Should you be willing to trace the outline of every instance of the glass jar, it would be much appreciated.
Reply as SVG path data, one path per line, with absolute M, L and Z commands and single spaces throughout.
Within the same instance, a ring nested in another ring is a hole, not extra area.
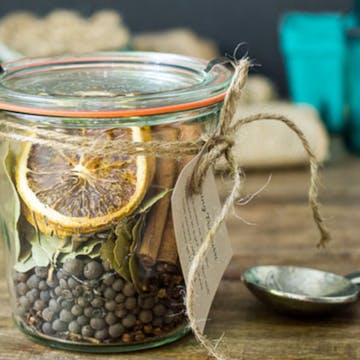
M 2 68 L 0 94 L 1 173 L 0 180 L 0 207 L 1 233 L 7 253 L 7 273 L 15 323 L 25 334 L 36 340 L 57 348 L 95 352 L 119 352 L 150 348 L 171 342 L 183 336 L 188 330 L 184 305 L 184 280 L 179 264 L 172 222 L 170 196 L 179 173 L 191 157 L 172 153 L 181 142 L 194 142 L 214 130 L 226 89 L 231 79 L 231 71 L 220 65 L 206 72 L 206 62 L 183 56 L 152 53 L 125 52 L 121 53 L 101 53 L 51 58 L 26 59 L 4 64 Z

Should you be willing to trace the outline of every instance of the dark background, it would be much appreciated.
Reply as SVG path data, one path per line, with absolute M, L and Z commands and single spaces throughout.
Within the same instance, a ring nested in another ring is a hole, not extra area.
M 172 27 L 189 27 L 201 35 L 216 40 L 220 46 L 221 51 L 231 53 L 238 42 L 246 42 L 249 55 L 257 61 L 263 67 L 256 70 L 270 76 L 276 83 L 283 94 L 286 89 L 284 71 L 282 62 L 278 47 L 278 36 L 277 32 L 279 19 L 284 12 L 297 10 L 306 11 L 325 11 L 348 12 L 352 7 L 352 0 L 238 0 L 96 0 L 65 0 L 61 1 L 41 0 L 0 0 L 0 17 L 14 10 L 30 10 L 42 15 L 58 7 L 75 9 L 86 15 L 90 15 L 96 10 L 102 8 L 116 9 L 121 12 L 130 30 L 134 32 L 160 30 Z

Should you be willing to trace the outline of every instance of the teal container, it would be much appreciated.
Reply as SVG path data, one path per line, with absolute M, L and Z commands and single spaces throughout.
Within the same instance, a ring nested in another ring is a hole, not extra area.
M 290 92 L 293 101 L 297 103 L 309 103 L 319 110 L 327 128 L 330 132 L 337 133 L 343 131 L 345 100 L 346 32 L 347 28 L 352 26 L 356 21 L 354 16 L 345 17 L 339 14 L 320 14 L 292 13 L 284 16 L 280 29 L 280 39 L 281 47 L 284 57 Z
M 348 95 L 348 116 L 345 129 L 345 136 L 348 149 L 360 155 L 360 28 L 355 28 L 348 32 L 348 43 L 347 77 Z
M 357 22 L 360 23 L 360 0 L 355 0 L 354 3 L 354 13 L 357 19 Z

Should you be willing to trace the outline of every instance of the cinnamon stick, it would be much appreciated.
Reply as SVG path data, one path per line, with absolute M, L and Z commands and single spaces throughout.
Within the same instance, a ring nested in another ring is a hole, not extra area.
M 176 266 L 178 263 L 178 256 L 174 228 L 173 224 L 171 208 L 170 207 L 167 220 L 160 247 L 157 259 L 157 262 L 160 263 L 170 264 Z
M 178 256 L 170 203 L 171 195 L 168 194 L 154 205 L 149 214 L 143 239 L 138 254 L 142 265 L 148 268 L 156 264 L 171 269 L 178 265 Z M 172 188 L 175 184 L 178 175 L 182 169 L 194 156 L 188 156 L 177 161 L 170 158 L 157 158 L 156 172 L 153 185 L 164 188 Z M 156 128 L 158 137 L 163 141 L 174 141 L 178 140 L 187 141 L 198 140 L 202 133 L 201 125 L 195 124 L 187 125 L 181 124 L 178 129 L 160 126 Z
M 161 243 L 157 259 L 157 264 L 158 262 L 162 269 L 164 266 L 172 268 L 178 265 L 178 255 L 173 223 L 171 208 L 170 208 Z M 187 125 L 183 124 L 179 126 L 180 133 L 179 136 L 179 140 L 186 141 L 198 140 L 202 133 L 201 125 L 196 124 Z M 193 157 L 188 155 L 187 157 L 180 159 L 178 163 L 178 167 L 176 177 L 180 173 L 183 168 Z M 170 269 L 165 269 L 166 271 Z
M 152 207 L 148 217 L 142 242 L 138 253 L 141 263 L 146 267 L 151 267 L 156 264 L 169 212 L 171 195 L 167 194 Z M 154 184 L 156 187 L 170 189 L 174 187 L 177 171 L 176 160 L 171 158 L 160 158 L 157 159 L 156 172 L 154 179 Z M 178 137 L 178 130 L 174 128 L 164 127 L 158 134 L 161 141 L 176 141 Z
M 183 124 L 179 126 L 180 132 L 180 140 L 185 141 L 183 142 L 190 141 L 194 141 L 198 140 L 201 136 L 202 134 L 202 130 L 201 125 L 197 124 Z M 179 174 L 183 168 L 188 162 L 192 160 L 193 156 L 190 155 L 185 157 L 180 160 L 179 165 Z

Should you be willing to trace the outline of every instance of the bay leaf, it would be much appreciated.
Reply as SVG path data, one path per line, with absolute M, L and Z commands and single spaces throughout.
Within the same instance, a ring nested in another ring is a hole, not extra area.
M 134 253 L 131 253 L 130 257 L 129 258 L 129 269 L 131 277 L 131 281 L 133 284 L 138 293 L 141 293 L 145 291 L 148 287 L 148 281 L 150 276 L 152 276 L 152 272 L 144 268 L 139 260 L 138 256 Z
M 62 250 L 64 244 L 62 240 L 60 240 L 55 236 L 51 236 L 41 235 L 40 238 L 40 244 L 43 250 L 47 255 L 50 260 L 54 258 L 55 253 L 61 251 L 61 248 Z
M 45 267 L 49 265 L 51 261 L 52 257 L 49 257 L 48 252 L 42 247 L 40 238 L 36 236 L 35 237 L 31 244 L 32 246 L 31 253 L 32 251 L 32 258 L 36 266 Z
M 72 238 L 71 236 L 67 236 L 62 244 L 61 248 L 58 250 L 62 253 L 69 253 L 73 251 L 73 243 Z
M 3 217 L 0 217 L 0 231 L 1 238 L 4 242 L 8 251 L 10 252 L 11 250 L 11 240 L 12 242 L 9 232 L 8 225 L 6 221 Z
M 129 229 L 132 223 L 125 223 L 121 229 L 118 229 L 114 247 L 113 252 L 115 265 L 114 269 L 118 272 L 118 274 L 128 281 L 131 281 L 131 278 L 128 265 L 128 260 L 130 249 L 131 243 L 132 245 L 131 229 Z
M 31 243 L 36 234 L 34 227 L 21 215 L 19 219 L 17 227 L 20 241 L 20 252 L 18 256 L 17 261 L 15 265 L 15 270 L 20 272 L 24 272 L 28 271 L 36 266 L 35 261 L 32 256 L 32 247 Z
M 131 234 L 132 239 L 133 239 L 131 246 L 131 252 L 135 253 L 138 249 L 141 243 L 143 232 L 145 225 L 146 217 L 146 213 L 142 213 L 138 218 L 135 224 L 132 229 Z
M 146 212 L 154 205 L 160 200 L 172 191 L 172 189 L 164 189 L 162 190 L 156 194 L 144 200 L 140 206 L 137 211 L 137 214 L 141 214 Z
M 17 224 L 20 214 L 20 202 L 12 177 L 16 162 L 16 157 L 11 149 L 16 147 L 15 143 L 11 146 L 7 140 L 0 140 L 0 187 L 1 191 L 0 200 L 0 215 L 1 235 L 9 251 L 15 257 L 14 261 L 18 258 L 20 251 L 20 242 L 17 229 Z
M 32 253 L 32 249 L 31 244 L 27 242 L 23 242 L 22 244 L 21 242 L 21 250 L 19 256 L 17 260 L 17 262 L 22 262 L 28 260 Z
M 32 256 L 32 247 L 31 242 L 35 235 L 36 235 L 35 230 L 32 225 L 30 225 L 24 217 L 20 216 L 18 223 L 19 236 L 20 240 L 20 253 L 14 268 L 15 270 L 20 272 L 24 272 L 28 271 L 36 266 L 35 261 Z
M 91 252 L 86 255 L 92 259 L 98 258 L 100 254 L 102 243 L 103 242 L 96 244 L 93 248 Z
M 115 241 L 111 238 L 109 238 L 103 242 L 100 251 L 100 256 L 102 260 L 108 262 L 113 268 L 114 266 L 115 261 L 114 258 L 114 254 L 113 249 L 114 251 Z
M 36 233 L 31 242 L 32 249 L 31 247 L 32 256 L 37 267 L 38 266 L 47 266 L 54 260 L 55 256 L 62 251 L 64 246 L 64 242 L 55 236 L 47 236 L 43 234 Z
M 140 270 L 139 266 L 140 266 L 139 262 L 137 260 L 136 254 L 132 253 L 129 258 L 129 271 L 131 279 L 131 281 L 133 284 L 135 288 L 138 293 L 142 293 L 143 291 L 143 287 L 144 283 L 143 278 L 140 274 Z
M 96 247 L 97 249 L 97 246 L 103 243 L 103 240 L 95 238 L 93 238 L 81 244 L 81 246 L 77 249 L 76 253 L 79 255 L 88 255 L 93 252 Z
M 94 237 L 95 233 L 90 233 L 92 234 L 75 234 L 71 236 L 68 236 L 68 239 L 70 239 L 72 247 L 72 251 L 76 252 L 78 248 L 82 246 L 82 243 L 86 242 Z
M 102 259 L 108 262 L 121 277 L 128 281 L 133 283 L 140 291 L 142 286 L 140 273 L 136 259 L 135 250 L 139 246 L 145 224 L 146 213 L 158 201 L 172 191 L 171 189 L 164 189 L 144 200 L 133 216 L 123 219 L 115 228 L 116 240 L 109 239 L 105 240 L 101 246 L 100 255 Z
M 19 243 L 18 226 L 18 222 L 20 218 L 21 210 L 21 205 L 20 198 L 17 191 L 15 184 L 15 177 L 16 165 L 18 156 L 22 150 L 22 144 L 19 142 L 9 141 L 9 151 L 7 156 L 5 160 L 5 169 L 12 189 L 13 199 L 13 209 L 14 219 L 12 224 L 13 228 L 13 238 L 12 242 L 14 246 L 15 254 L 15 260 L 19 256 L 21 249 L 21 244 Z
M 34 227 L 26 220 L 24 216 L 21 215 L 19 219 L 17 227 L 20 241 L 20 251 L 19 255 L 17 259 L 18 262 L 23 262 L 27 260 L 31 255 L 31 241 L 36 234 L 35 231 Z
M 128 236 L 131 237 L 131 234 L 132 228 L 136 222 L 136 215 L 132 215 L 134 216 L 124 218 L 116 225 L 115 230 L 115 235 L 120 236 L 118 235 L 122 235 L 124 231 L 125 231 Z
M 62 263 L 69 259 L 73 259 L 81 255 L 86 255 L 93 258 L 100 256 L 100 251 L 103 240 L 95 238 L 92 238 L 87 241 L 82 242 L 77 244 L 75 251 L 74 248 L 71 244 L 67 246 L 60 248 L 59 251 L 61 253 L 58 258 Z
M 131 281 L 138 292 L 142 292 L 145 284 L 141 269 L 136 255 L 136 251 L 140 245 L 145 225 L 146 215 L 144 212 L 139 218 L 132 230 L 132 238 L 133 240 L 130 249 L 130 255 L 128 259 L 129 273 L 130 271 Z
M 24 259 L 20 260 L 15 264 L 14 269 L 19 272 L 26 272 L 35 267 L 36 265 L 34 258 L 32 256 L 29 256 L 27 259 Z M 30 254 L 31 255 L 31 251 L 30 250 Z

